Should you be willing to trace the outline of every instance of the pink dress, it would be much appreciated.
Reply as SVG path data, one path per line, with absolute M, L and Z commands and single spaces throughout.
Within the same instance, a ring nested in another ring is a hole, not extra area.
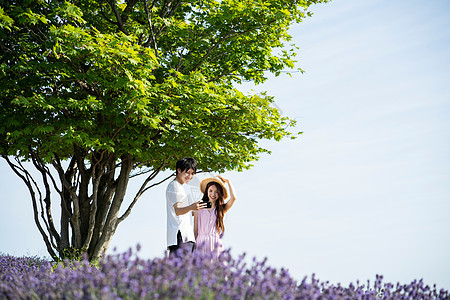
M 216 220 L 216 213 L 215 208 L 209 209 L 202 209 L 198 211 L 198 235 L 196 241 L 197 252 L 198 250 L 202 253 L 214 252 L 214 257 L 217 258 L 224 249 L 223 243 L 215 224 Z

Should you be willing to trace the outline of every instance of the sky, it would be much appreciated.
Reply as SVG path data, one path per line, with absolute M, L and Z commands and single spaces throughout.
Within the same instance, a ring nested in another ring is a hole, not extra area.
M 239 88 L 246 92 L 259 93 L 265 91 L 275 97 L 275 103 L 283 114 L 297 120 L 297 127 L 292 130 L 304 132 L 298 139 L 279 142 L 263 141 L 263 145 L 272 151 L 271 155 L 262 155 L 250 170 L 222 174 L 234 183 L 238 199 L 226 217 L 224 243 L 236 255 L 245 252 L 249 258 L 268 259 L 268 265 L 287 268 L 292 276 L 299 281 L 314 273 L 319 280 L 347 285 L 351 282 L 373 280 L 376 274 L 383 275 L 386 282 L 406 284 L 422 278 L 426 284 L 450 290 L 450 25 L 450 2 L 446 0 L 419 1 L 415 0 L 335 0 L 330 3 L 313 6 L 314 16 L 292 27 L 290 32 L 296 45 L 300 47 L 297 66 L 306 71 L 275 77 L 270 76 L 266 83 L 256 86 L 246 83 Z M 24 185 L 7 166 L 4 160 L 0 160 L 0 188 L 2 192 L 0 216 L 0 252 L 14 255 L 47 256 L 45 246 L 33 222 L 31 201 Z M 164 254 L 166 227 L 164 183 L 148 192 L 138 201 L 132 213 L 119 227 L 111 243 L 110 252 L 126 250 L 141 245 L 140 258 L 160 257 Z M 139 182 L 130 183 L 127 199 L 135 195 Z

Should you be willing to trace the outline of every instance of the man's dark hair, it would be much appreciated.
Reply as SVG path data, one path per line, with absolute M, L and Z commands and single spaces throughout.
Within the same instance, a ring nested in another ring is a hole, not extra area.
M 186 170 L 193 169 L 194 172 L 198 171 L 197 170 L 197 162 L 194 158 L 190 157 L 185 157 L 180 159 L 179 159 L 176 164 L 176 174 L 178 174 L 178 168 L 182 172 Z

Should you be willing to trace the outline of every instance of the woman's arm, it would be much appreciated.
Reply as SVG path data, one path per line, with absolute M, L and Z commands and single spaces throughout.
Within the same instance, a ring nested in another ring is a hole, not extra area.
M 233 186 L 229 179 L 227 179 L 221 176 L 217 176 L 225 183 L 228 184 L 229 189 L 230 193 L 230 198 L 225 205 L 224 211 L 225 213 L 232 207 L 236 200 L 236 194 Z
M 198 233 L 198 211 L 193 211 L 194 217 L 194 231 L 195 239 L 197 239 Z

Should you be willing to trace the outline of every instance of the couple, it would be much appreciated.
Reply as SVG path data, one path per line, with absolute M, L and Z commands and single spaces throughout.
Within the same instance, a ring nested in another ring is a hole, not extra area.
M 168 184 L 166 191 L 167 219 L 167 242 L 169 255 L 173 255 L 181 248 L 186 249 L 190 252 L 194 251 L 196 241 L 198 246 L 195 250 L 204 253 L 209 252 L 213 252 L 214 257 L 218 257 L 224 249 L 221 237 L 224 231 L 224 215 L 232 206 L 236 199 L 234 188 L 229 180 L 220 176 L 204 179 L 200 185 L 200 189 L 203 194 L 202 201 L 198 201 L 190 204 L 183 185 L 191 180 L 195 175 L 197 168 L 197 163 L 194 158 L 186 157 L 177 161 L 176 166 L 176 178 Z M 224 184 L 227 183 L 230 191 L 230 198 L 226 203 L 225 201 L 228 197 L 228 192 Z M 194 215 L 194 227 L 191 220 Z

